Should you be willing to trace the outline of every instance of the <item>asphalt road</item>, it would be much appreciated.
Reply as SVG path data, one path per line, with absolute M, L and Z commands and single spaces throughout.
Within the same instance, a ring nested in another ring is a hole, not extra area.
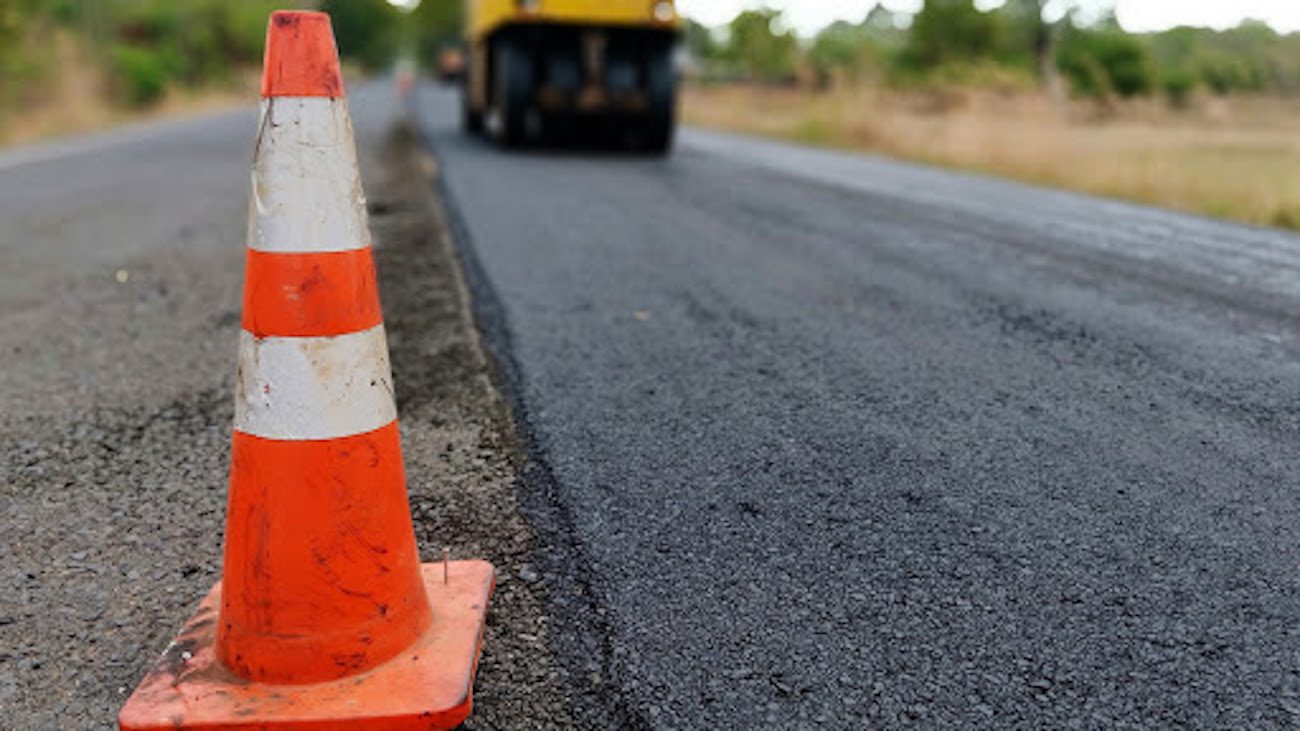
M 667 161 L 580 152 L 504 153 L 457 133 L 454 95 L 422 88 L 414 112 L 433 149 L 479 321 L 514 411 L 515 428 L 489 385 L 418 158 L 393 132 L 402 110 L 379 84 L 351 97 L 377 244 L 417 532 L 427 558 L 444 547 L 495 561 L 500 570 L 473 728 L 1252 728 L 1300 728 L 1297 432 L 1300 427 L 1300 238 L 976 177 L 691 130 Z M 18 729 L 107 728 L 117 706 L 218 575 L 253 117 L 249 110 L 0 153 L 0 595 L 0 726 Z
M 498 360 L 533 460 L 524 489 L 525 510 L 542 539 L 561 656 L 578 686 L 579 722 L 593 728 L 1273 728 L 1300 727 L 1300 366 L 1300 237 L 915 166 L 691 130 L 670 160 L 559 152 L 505 153 L 458 134 L 454 95 L 424 88 L 417 105 L 420 124 L 439 159 L 481 323 Z

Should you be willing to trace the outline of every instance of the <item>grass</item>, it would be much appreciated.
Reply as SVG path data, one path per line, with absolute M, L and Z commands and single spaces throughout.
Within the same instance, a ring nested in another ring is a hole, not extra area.
M 1071 104 L 1063 109 L 1041 94 L 954 90 L 906 93 L 868 87 L 815 92 L 800 89 L 738 86 L 689 86 L 684 95 L 684 117 L 692 124 L 793 140 L 807 144 L 867 151 L 949 167 L 970 170 L 1250 223 L 1300 230 L 1300 101 L 1264 98 L 1200 99 L 1187 110 L 1173 110 L 1157 102 L 1127 104 L 1103 114 L 1095 107 Z

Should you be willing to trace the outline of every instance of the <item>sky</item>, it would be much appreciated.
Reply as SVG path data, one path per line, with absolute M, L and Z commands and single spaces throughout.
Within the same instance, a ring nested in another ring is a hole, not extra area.
M 1194 25 L 1220 28 L 1233 27 L 1248 18 L 1265 20 L 1281 32 L 1300 31 L 1300 0 L 1115 0 L 1116 14 L 1122 26 L 1132 32 L 1160 30 L 1179 25 Z M 810 36 L 826 25 L 838 19 L 861 20 L 875 4 L 875 0 L 676 0 L 682 13 L 704 24 L 714 26 L 726 24 L 741 8 L 766 6 L 783 10 L 788 21 L 801 35 Z M 914 12 L 922 5 L 921 0 L 883 0 L 883 4 L 892 10 Z M 976 0 L 982 8 L 999 5 L 999 0 Z M 1091 0 L 1095 5 L 1107 0 Z

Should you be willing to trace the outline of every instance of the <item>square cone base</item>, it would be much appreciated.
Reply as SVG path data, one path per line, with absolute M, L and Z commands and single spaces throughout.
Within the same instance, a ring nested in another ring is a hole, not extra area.
M 424 564 L 423 577 L 433 611 L 432 626 L 413 646 L 386 663 L 364 673 L 329 682 L 306 685 L 274 685 L 252 682 L 232 674 L 216 658 L 214 641 L 221 586 L 217 583 L 178 637 L 164 653 L 123 708 L 118 718 L 121 730 L 184 729 L 212 731 L 263 729 L 321 730 L 328 729 L 382 729 L 386 731 L 454 729 L 468 717 L 472 703 L 472 687 L 480 650 L 488 600 L 495 584 L 492 565 L 479 561 Z

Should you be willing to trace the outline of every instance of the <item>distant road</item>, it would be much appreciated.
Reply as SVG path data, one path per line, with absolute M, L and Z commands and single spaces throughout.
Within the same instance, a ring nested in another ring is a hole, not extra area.
M 1295 728 L 1300 714 L 1300 237 L 933 169 L 689 129 L 668 161 L 550 151 L 509 155 L 458 133 L 454 94 L 425 88 L 417 105 L 419 121 L 437 152 L 471 267 L 481 317 L 506 373 L 536 458 L 525 500 L 550 555 L 559 637 L 593 728 L 609 720 L 649 728 Z

